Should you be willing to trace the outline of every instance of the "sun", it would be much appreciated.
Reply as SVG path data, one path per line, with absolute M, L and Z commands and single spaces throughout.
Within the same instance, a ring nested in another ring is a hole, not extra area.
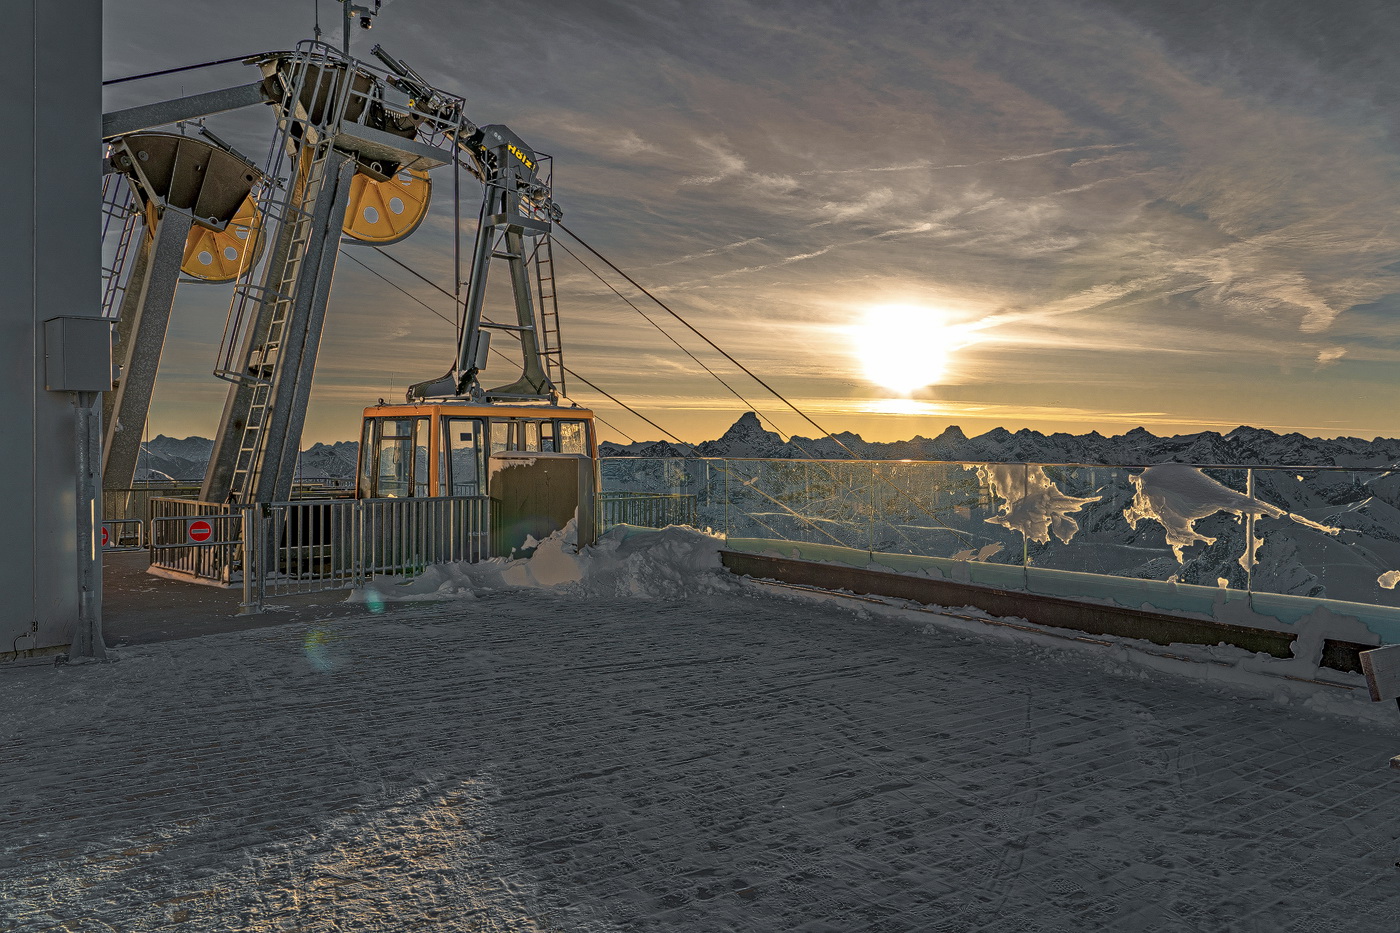
M 939 383 L 947 374 L 952 352 L 967 343 L 963 328 L 952 322 L 947 312 L 934 307 L 907 305 L 887 305 L 868 308 L 860 325 L 852 329 L 856 353 L 867 379 L 892 391 L 907 395 L 921 388 Z

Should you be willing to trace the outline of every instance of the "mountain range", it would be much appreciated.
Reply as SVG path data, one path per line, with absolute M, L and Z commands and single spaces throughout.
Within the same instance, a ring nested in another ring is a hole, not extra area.
M 1048 435 L 1028 429 L 1012 432 L 1000 427 L 969 439 L 958 426 L 950 426 L 934 438 L 920 436 L 897 442 L 869 442 L 848 431 L 817 439 L 794 436 L 787 440 L 765 427 L 753 412 L 746 412 L 719 438 L 689 447 L 664 440 L 627 444 L 601 443 L 601 457 L 717 457 L 779 459 L 839 459 L 908 460 L 1065 463 L 1143 465 L 1169 462 L 1236 465 L 1390 467 L 1400 462 L 1400 440 L 1377 437 L 1371 441 L 1350 437 L 1325 440 L 1294 433 L 1282 434 L 1244 425 L 1224 434 L 1212 431 L 1159 438 L 1140 426 L 1120 435 L 1052 433 Z
M 1024 462 L 1142 465 L 1168 462 L 1289 466 L 1395 467 L 1400 461 L 1400 440 L 1378 437 L 1370 441 L 1352 437 L 1322 439 L 1243 426 L 1224 434 L 1212 431 L 1160 438 L 1140 426 L 1120 435 L 1043 433 L 1027 429 L 1012 432 L 1000 427 L 969 439 L 958 426 L 950 426 L 935 437 L 916 436 L 906 441 L 866 442 L 859 434 L 843 432 L 824 438 L 784 437 L 765 428 L 754 412 L 746 412 L 718 438 L 687 446 L 668 441 L 646 441 L 624 444 L 605 442 L 599 445 L 602 457 L 714 457 L 779 459 L 928 460 L 962 462 Z M 213 441 L 200 437 L 175 438 L 159 435 L 143 444 L 137 472 L 137 482 L 190 482 L 202 480 Z M 358 442 L 342 441 L 331 444 L 317 443 L 301 452 L 299 476 L 308 481 L 351 480 L 356 472 Z
M 139 455 L 135 480 L 139 483 L 189 483 L 202 481 L 213 446 L 213 440 L 196 436 L 178 438 L 159 435 L 143 444 Z M 337 481 L 342 482 L 352 480 L 356 471 L 358 443 L 354 441 L 344 441 L 331 444 L 318 443 L 300 452 L 298 475 L 299 480 L 313 482 Z

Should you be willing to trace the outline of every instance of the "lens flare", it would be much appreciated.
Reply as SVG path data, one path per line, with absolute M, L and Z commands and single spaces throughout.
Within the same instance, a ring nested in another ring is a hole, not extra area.
M 332 654 L 332 643 L 335 637 L 331 630 L 322 628 L 313 628 L 307 632 L 304 641 L 304 651 L 309 664 L 318 672 L 327 673 L 336 666 L 336 660 Z

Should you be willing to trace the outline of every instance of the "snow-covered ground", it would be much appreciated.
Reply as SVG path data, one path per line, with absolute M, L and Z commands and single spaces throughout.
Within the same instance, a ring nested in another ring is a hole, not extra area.
M 363 616 L 127 648 L 116 665 L 0 667 L 0 786 L 0 931 L 37 930 L 973 930 L 1392 931 L 1400 914 L 1400 774 L 1385 765 L 1400 749 L 1400 714 L 1339 674 L 1336 687 L 1291 680 L 1252 655 L 1179 653 L 1121 642 L 1105 645 L 872 602 L 819 597 L 732 578 L 719 569 L 714 540 L 680 528 L 648 533 L 623 528 L 579 555 L 561 538 L 544 542 L 532 560 L 438 570 L 405 587 L 384 580 L 359 595 Z

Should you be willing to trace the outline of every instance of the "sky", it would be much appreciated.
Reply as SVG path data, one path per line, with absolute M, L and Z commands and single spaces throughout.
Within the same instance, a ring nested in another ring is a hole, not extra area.
M 1382 0 L 1212 2 L 1123 0 L 841 2 L 814 0 L 537 0 L 526 7 L 492 0 L 394 0 L 351 50 L 364 58 L 376 41 L 444 89 L 462 95 L 476 124 L 504 123 L 555 161 L 555 195 L 571 228 L 825 428 L 882 440 L 935 435 L 953 423 L 972 436 L 995 427 L 1119 434 L 1139 425 L 1163 435 L 1248 425 L 1324 437 L 1400 435 L 1393 392 L 1400 360 L 1400 109 L 1400 7 Z M 456 309 L 364 246 L 345 245 L 337 271 L 304 442 L 355 438 L 362 406 L 445 372 L 455 355 L 453 326 L 368 271 L 385 274 L 450 320 Z M 686 441 L 715 437 L 747 407 L 563 251 L 556 249 L 566 364 Z M 113 0 L 105 4 L 104 75 L 111 78 L 289 46 L 311 34 L 318 0 Z M 227 386 L 211 376 L 232 287 L 181 286 L 147 433 L 213 435 Z M 786 435 L 818 432 L 619 280 L 607 276 Z M 432 212 L 417 233 L 388 251 L 452 290 L 451 176 L 440 176 Z M 108 110 L 253 80 L 253 70 L 238 64 L 108 87 Z M 265 157 L 272 123 L 262 108 L 211 119 L 208 125 L 258 161 Z M 655 439 L 660 432 L 578 383 L 568 395 L 606 418 L 605 439 Z M 463 178 L 463 214 L 474 216 L 480 187 Z M 335 25 L 339 3 L 319 0 L 323 28 Z

